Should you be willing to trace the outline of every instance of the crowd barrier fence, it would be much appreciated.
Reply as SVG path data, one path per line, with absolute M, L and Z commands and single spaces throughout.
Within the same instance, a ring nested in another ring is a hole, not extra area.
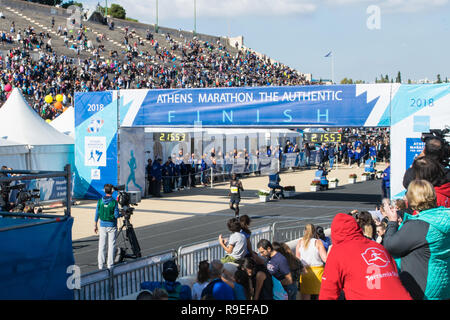
M 180 271 L 179 277 L 183 277 L 196 275 L 199 262 L 203 260 L 210 261 L 221 258 L 226 254 L 218 242 L 218 240 L 210 240 L 179 247 L 177 251 L 173 249 L 168 251 L 115 265 L 110 269 L 101 270 L 81 275 L 80 288 L 74 290 L 74 300 L 116 300 L 140 291 L 140 284 L 144 281 L 162 281 L 162 265 L 167 261 L 173 259 L 177 260 Z M 266 239 L 270 241 L 286 242 L 301 238 L 305 224 L 297 221 L 285 221 L 283 222 L 277 222 L 252 230 L 251 239 L 252 249 L 257 252 L 257 243 L 262 239 Z M 325 228 L 325 224 L 321 225 Z

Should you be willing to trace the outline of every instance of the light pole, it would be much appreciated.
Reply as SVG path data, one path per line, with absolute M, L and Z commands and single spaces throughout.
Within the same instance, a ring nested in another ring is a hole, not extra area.
M 158 0 L 156 0 L 156 21 L 155 28 L 155 32 L 158 33 L 158 28 L 159 30 L 158 23 Z
M 196 35 L 196 0 L 194 0 L 194 35 Z
M 108 4 L 107 0 L 105 0 L 106 5 L 105 6 L 105 18 L 107 18 L 108 10 Z

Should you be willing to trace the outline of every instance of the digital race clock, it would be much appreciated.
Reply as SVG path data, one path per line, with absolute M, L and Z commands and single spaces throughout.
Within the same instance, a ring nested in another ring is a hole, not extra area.
M 323 143 L 338 142 L 342 142 L 342 134 L 340 133 L 304 133 L 304 140 L 314 143 Z

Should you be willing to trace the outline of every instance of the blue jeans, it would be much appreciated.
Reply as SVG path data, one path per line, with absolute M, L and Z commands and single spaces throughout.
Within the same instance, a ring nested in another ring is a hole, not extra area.
M 286 291 L 288 295 L 288 300 L 296 300 L 298 289 L 297 285 L 294 283 L 291 284 L 286 286 L 283 286 Z
M 334 157 L 330 158 L 329 159 L 330 169 L 332 169 L 334 164 Z

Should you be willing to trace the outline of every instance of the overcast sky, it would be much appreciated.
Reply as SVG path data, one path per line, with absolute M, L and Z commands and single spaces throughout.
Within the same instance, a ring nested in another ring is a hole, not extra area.
M 336 83 L 345 77 L 374 83 L 375 78 L 386 74 L 395 79 L 397 72 L 401 71 L 403 81 L 425 79 L 435 80 L 437 74 L 441 74 L 441 78 L 450 77 L 450 0 L 225 0 L 197 0 L 197 32 L 219 36 L 244 36 L 244 45 L 265 54 L 304 73 L 312 73 L 314 79 L 331 78 L 331 58 L 323 57 L 332 50 L 334 57 L 334 76 Z M 159 25 L 184 30 L 194 30 L 194 0 L 159 0 Z M 137 19 L 141 22 L 154 24 L 156 20 L 156 0 L 110 0 L 107 4 L 116 3 L 121 5 L 125 8 L 128 17 Z M 81 1 L 85 7 L 94 7 L 99 1 L 93 0 Z M 105 5 L 104 0 L 99 3 Z

